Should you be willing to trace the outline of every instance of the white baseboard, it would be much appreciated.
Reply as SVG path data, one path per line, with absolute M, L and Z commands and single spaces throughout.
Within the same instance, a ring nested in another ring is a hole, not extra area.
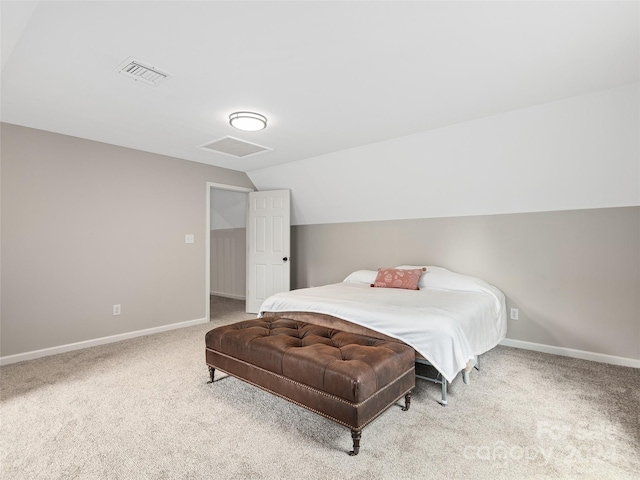
M 246 300 L 246 297 L 241 295 L 237 295 L 219 292 L 210 291 L 210 295 L 213 295 L 228 298 L 240 300 Z
M 636 368 L 640 368 L 640 360 L 624 357 L 615 356 L 573 349 L 517 340 L 505 338 L 500 344 L 501 345 L 529 350 L 569 357 L 616 365 L 631 367 Z
M 0 357 L 0 366 L 57 354 L 125 340 L 133 338 L 192 326 L 209 322 L 208 318 L 203 318 L 130 332 L 54 347 Z M 640 368 L 640 360 L 573 349 L 505 338 L 500 345 L 558 355 L 610 364 L 636 368 Z M 211 292 L 216 295 L 227 296 L 222 294 Z
M 6 365 L 24 361 L 86 348 L 116 342 L 133 338 L 192 326 L 209 322 L 207 318 L 198 319 L 187 321 L 141 330 L 114 335 L 85 341 L 58 346 L 17 354 L 0 357 L 0 365 Z

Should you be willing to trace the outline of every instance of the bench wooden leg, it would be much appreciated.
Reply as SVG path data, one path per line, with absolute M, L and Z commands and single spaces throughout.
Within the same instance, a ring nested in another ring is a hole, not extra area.
M 353 442 L 353 450 L 349 452 L 349 456 L 354 456 L 358 454 L 360 445 L 361 431 L 357 430 L 351 430 L 351 434 Z
M 210 366 L 209 365 L 209 369 L 210 381 L 206 382 L 209 384 L 210 383 L 214 383 L 214 378 L 215 368 L 214 368 Z
M 411 392 L 408 392 L 405 396 L 405 406 L 403 407 L 402 408 L 403 411 L 408 411 L 410 407 L 411 401 Z

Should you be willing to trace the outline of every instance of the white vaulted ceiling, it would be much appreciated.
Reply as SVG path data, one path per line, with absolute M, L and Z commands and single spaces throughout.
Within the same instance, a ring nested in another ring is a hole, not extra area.
M 440 2 L 250 2 L 158 1 L 2 2 L 2 121 L 244 171 L 249 171 L 347 149 L 522 108 L 628 84 L 639 80 L 639 2 L 504 1 Z M 196 147 L 229 135 L 273 149 L 259 155 L 238 159 Z M 156 87 L 137 83 L 114 70 L 130 56 L 173 75 Z M 268 128 L 257 132 L 238 132 L 228 124 L 228 114 L 238 110 L 252 110 L 268 116 Z

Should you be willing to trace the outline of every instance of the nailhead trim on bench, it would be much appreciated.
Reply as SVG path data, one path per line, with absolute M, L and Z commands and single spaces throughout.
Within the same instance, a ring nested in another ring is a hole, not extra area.
M 230 373 L 220 368 L 211 366 L 211 367 L 224 373 L 279 397 L 292 403 L 331 420 L 355 431 L 360 431 L 371 422 L 387 410 L 380 411 L 358 428 L 356 428 L 332 416 L 289 398 L 279 393 L 248 380 Z M 380 390 L 363 402 L 358 404 L 354 404 L 343 399 L 290 379 L 283 376 L 248 363 L 218 352 L 216 353 L 241 362 L 254 368 L 258 368 L 262 371 L 312 391 L 336 400 L 351 406 L 358 407 L 362 405 L 379 393 L 383 391 L 398 381 L 412 369 L 407 370 L 403 375 Z M 409 389 L 394 400 L 393 404 L 403 397 L 413 389 Z

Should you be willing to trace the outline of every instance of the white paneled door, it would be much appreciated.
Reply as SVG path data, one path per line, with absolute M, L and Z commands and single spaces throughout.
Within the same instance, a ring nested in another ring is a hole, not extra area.
M 284 291 L 289 291 L 290 287 L 290 190 L 275 190 L 271 191 L 252 192 L 248 194 L 247 237 L 248 252 L 247 263 L 247 282 L 246 311 L 252 313 L 258 313 L 264 300 L 273 294 Z

